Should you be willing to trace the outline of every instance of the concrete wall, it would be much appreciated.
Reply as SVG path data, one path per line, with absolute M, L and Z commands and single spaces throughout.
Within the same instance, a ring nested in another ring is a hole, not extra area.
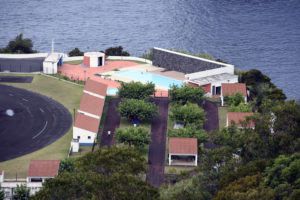
M 93 144 L 97 134 L 87 130 L 82 129 L 77 127 L 73 127 L 73 138 L 76 139 L 77 139 L 79 135 L 80 136 L 79 143 L 82 144 Z M 91 138 L 92 139 L 88 139 L 89 135 Z
M 21 72 L 39 72 L 43 71 L 43 62 L 45 59 L 45 57 L 38 57 L 36 58 L 0 58 L 0 71 Z
M 153 48 L 153 65 L 156 66 L 180 72 L 187 74 L 214 69 L 225 67 L 230 65 L 214 61 L 184 54 L 159 48 Z

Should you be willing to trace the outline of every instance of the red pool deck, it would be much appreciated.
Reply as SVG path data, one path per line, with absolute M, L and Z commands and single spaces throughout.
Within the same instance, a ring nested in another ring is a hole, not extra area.
M 77 65 L 65 64 L 58 68 L 58 70 L 61 74 L 66 76 L 73 80 L 85 80 L 88 78 L 95 80 L 108 85 L 108 88 L 116 88 L 120 86 L 118 82 L 100 77 L 96 76 L 95 74 L 101 73 L 109 71 L 113 71 L 113 70 L 122 68 L 135 66 L 140 64 L 128 61 L 106 61 L 104 66 L 95 68 L 86 67 L 82 67 L 81 68 L 82 64 Z

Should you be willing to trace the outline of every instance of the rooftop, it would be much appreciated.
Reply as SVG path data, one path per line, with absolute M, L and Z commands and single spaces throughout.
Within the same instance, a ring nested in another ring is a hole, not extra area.
M 246 84 L 244 83 L 222 83 L 222 92 L 223 96 L 227 96 L 228 94 L 228 96 L 233 95 L 237 93 L 241 93 L 243 96 L 247 96 L 246 89 Z
M 54 62 L 54 63 L 58 62 L 61 56 L 61 54 L 59 53 L 52 53 L 48 55 L 44 61 L 45 62 Z
M 247 116 L 251 116 L 254 114 L 251 112 L 228 112 L 227 115 L 228 125 L 232 124 L 231 123 L 231 121 L 235 121 L 234 122 L 237 127 L 241 127 L 240 121 L 245 121 Z M 255 127 L 254 123 L 251 119 L 248 126 L 248 127 L 252 127 L 251 128 Z
M 85 85 L 84 90 L 88 91 L 95 94 L 103 96 L 106 96 L 107 89 L 107 85 L 91 79 L 89 78 L 88 78 Z
M 77 113 L 77 115 L 74 123 L 74 127 L 80 128 L 85 130 L 90 131 L 94 133 L 98 133 L 98 131 L 100 120 L 80 113 Z
M 80 104 L 78 110 L 80 110 L 97 116 L 101 116 L 102 114 L 103 107 L 104 103 L 104 99 L 98 98 L 94 96 L 90 95 L 86 93 L 83 93 L 82 96 Z
M 0 170 L 0 175 L 2 175 L 2 170 Z
M 169 153 L 172 154 L 197 154 L 198 148 L 197 138 L 188 138 L 170 137 L 169 140 Z
M 58 173 L 59 165 L 60 161 L 58 160 L 31 160 L 30 163 L 27 176 L 30 177 L 55 177 Z
M 204 85 L 214 82 L 218 82 L 235 78 L 237 78 L 237 75 L 235 75 L 227 73 L 223 73 L 219 74 L 210 76 L 204 77 L 199 78 L 190 80 L 192 82 L 200 85 Z

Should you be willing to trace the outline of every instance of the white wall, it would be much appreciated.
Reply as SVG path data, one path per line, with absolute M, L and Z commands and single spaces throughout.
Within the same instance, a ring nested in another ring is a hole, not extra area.
M 196 79 L 198 78 L 210 76 L 224 73 L 234 74 L 234 67 L 233 65 L 229 65 L 224 67 L 208 70 L 199 72 L 188 74 L 187 74 L 184 76 L 188 79 Z
M 152 62 L 153 61 L 142 58 L 137 57 L 125 56 L 108 56 L 107 59 L 114 60 L 128 60 L 145 62 L 149 64 L 152 64 Z
M 94 143 L 95 138 L 96 140 L 97 133 L 94 133 L 90 131 L 79 128 L 74 126 L 73 129 L 73 138 L 76 139 L 77 139 L 79 135 L 80 136 L 79 143 L 92 143 L 90 144 Z M 88 139 L 88 136 L 92 137 L 90 138 L 92 139 Z
M 78 112 L 91 117 L 98 119 L 102 118 L 101 117 L 87 112 L 83 111 L 78 109 Z
M 83 92 L 91 95 L 99 98 L 105 99 L 105 97 L 104 96 L 93 93 L 86 90 L 83 91 Z
M 19 59 L 26 58 L 32 58 L 47 57 L 48 55 L 48 53 L 36 53 L 32 54 L 0 54 L 0 58 L 21 58 Z
M 76 56 L 74 57 L 63 57 L 63 61 L 72 61 L 79 60 L 83 60 L 83 56 Z
M 49 62 L 43 62 L 43 73 L 48 74 L 56 74 L 57 72 L 57 63 Z

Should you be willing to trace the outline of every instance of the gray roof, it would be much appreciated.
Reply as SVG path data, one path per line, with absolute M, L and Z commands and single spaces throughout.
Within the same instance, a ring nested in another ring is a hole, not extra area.
M 190 81 L 197 84 L 202 85 L 208 84 L 214 82 L 218 82 L 235 78 L 239 77 L 236 75 L 231 74 L 227 73 L 223 73 L 221 74 L 220 74 L 204 77 L 188 80 Z

